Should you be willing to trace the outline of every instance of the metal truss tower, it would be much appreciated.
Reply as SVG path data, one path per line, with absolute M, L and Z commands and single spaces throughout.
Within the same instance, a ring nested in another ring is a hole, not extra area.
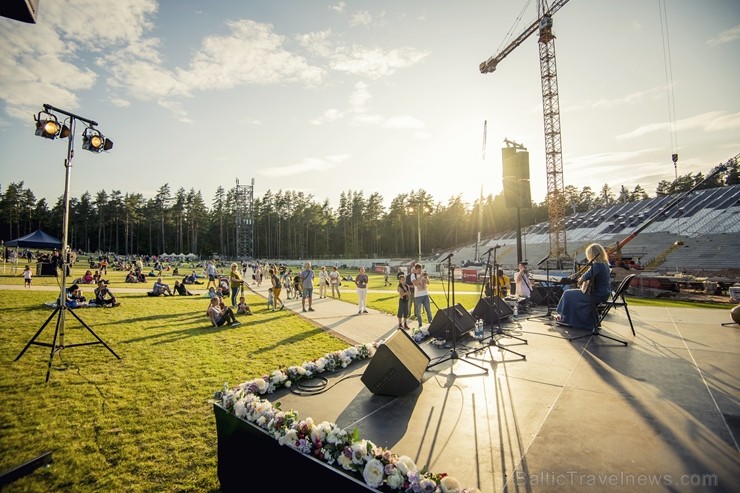
M 236 246 L 236 257 L 240 260 L 250 259 L 254 257 L 254 200 L 253 202 L 254 179 L 251 180 L 251 185 L 240 185 L 237 177 L 235 194 L 236 202 L 235 213 L 236 219 L 235 230 Z

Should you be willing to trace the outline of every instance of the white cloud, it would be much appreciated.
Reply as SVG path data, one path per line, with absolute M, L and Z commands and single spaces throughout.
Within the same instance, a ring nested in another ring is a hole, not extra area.
M 342 1 L 341 1 L 336 4 L 332 5 L 329 5 L 328 7 L 330 11 L 340 12 L 344 12 L 346 9 L 346 2 Z
M 296 40 L 298 41 L 299 45 L 313 53 L 323 57 L 329 57 L 333 51 L 333 48 L 330 42 L 332 33 L 331 29 L 326 29 L 328 30 L 297 35 Z
M 359 11 L 352 15 L 349 21 L 349 25 L 353 27 L 358 26 L 366 26 L 372 24 L 372 17 L 369 11 L 363 11 Z
M 292 176 L 313 171 L 326 171 L 336 167 L 349 158 L 349 155 L 344 154 L 342 155 L 332 155 L 321 158 L 305 158 L 300 162 L 295 164 L 282 167 L 271 167 L 263 169 L 260 174 L 267 177 L 281 177 Z
M 708 40 L 707 43 L 708 45 L 713 46 L 732 42 L 736 40 L 740 39 L 740 24 L 722 32 L 715 37 Z
M 688 118 L 676 122 L 676 130 L 701 130 L 705 132 L 713 132 L 740 128 L 740 113 L 729 114 L 723 111 L 713 111 L 704 113 Z M 624 140 L 638 137 L 655 132 L 669 130 L 670 126 L 668 122 L 652 123 L 644 125 L 626 133 L 616 136 L 616 140 Z
M 355 75 L 362 75 L 373 79 L 377 79 L 390 76 L 399 69 L 406 68 L 416 64 L 428 56 L 428 53 L 411 48 L 402 48 L 386 50 L 379 48 L 367 48 L 354 45 L 354 47 L 338 49 L 332 57 L 331 68 L 337 71 L 349 73 Z

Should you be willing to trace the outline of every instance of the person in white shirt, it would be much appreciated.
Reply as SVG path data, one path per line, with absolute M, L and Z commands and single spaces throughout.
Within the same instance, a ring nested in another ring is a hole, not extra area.
M 413 297 L 414 295 L 415 313 L 419 328 L 423 326 L 422 313 L 425 311 L 427 315 L 428 324 L 432 322 L 432 316 L 428 291 L 427 287 L 429 282 L 428 276 L 426 272 L 422 272 L 422 267 L 420 263 L 415 264 L 411 278 L 414 288 Z
M 523 297 L 529 299 L 531 295 L 532 289 L 531 281 L 528 276 L 527 269 L 527 262 L 520 262 L 518 265 L 518 270 L 514 277 L 516 288 L 516 296 Z
M 338 271 L 336 266 L 334 266 L 329 274 L 329 278 L 332 291 L 332 297 L 335 298 L 335 292 L 337 298 L 341 300 L 341 294 L 339 289 L 340 283 L 340 275 Z
M 327 288 L 329 284 L 329 274 L 326 270 L 326 266 L 321 266 L 319 274 L 319 289 L 320 287 L 319 294 L 320 298 L 327 298 Z

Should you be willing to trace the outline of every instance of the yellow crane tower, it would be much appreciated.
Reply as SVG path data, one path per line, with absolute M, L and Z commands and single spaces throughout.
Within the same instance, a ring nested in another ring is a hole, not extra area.
M 552 30 L 552 16 L 570 0 L 556 0 L 549 5 L 545 0 L 540 0 L 538 4 L 538 18 L 512 42 L 498 53 L 480 64 L 480 72 L 484 74 L 493 72 L 502 60 L 532 34 L 539 31 L 539 49 L 543 106 L 546 166 L 549 234 L 550 250 L 548 260 L 555 260 L 559 263 L 563 260 L 571 260 L 567 253 L 566 230 L 564 225 L 565 207 L 561 138 L 560 117 L 554 37 Z

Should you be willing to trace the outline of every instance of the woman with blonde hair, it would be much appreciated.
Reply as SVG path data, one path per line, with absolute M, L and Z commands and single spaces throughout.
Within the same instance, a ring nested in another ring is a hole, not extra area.
M 230 284 L 232 307 L 237 307 L 237 297 L 241 290 L 243 285 L 243 279 L 237 263 L 231 263 L 230 279 L 229 277 Z
M 558 323 L 579 329 L 594 329 L 598 321 L 597 306 L 607 300 L 611 293 L 611 274 L 608 257 L 604 248 L 600 244 L 594 243 L 587 246 L 585 250 L 588 267 L 578 280 L 578 288 L 569 289 L 564 292 L 557 307 L 556 319 Z

